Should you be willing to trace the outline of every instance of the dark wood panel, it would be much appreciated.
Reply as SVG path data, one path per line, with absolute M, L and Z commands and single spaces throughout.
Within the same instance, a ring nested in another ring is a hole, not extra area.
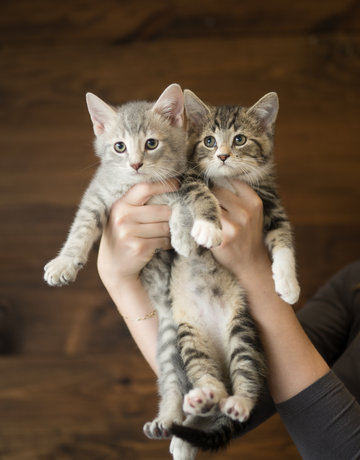
M 155 380 L 147 365 L 130 351 L 126 353 L 67 358 L 62 356 L 0 358 L 0 372 L 2 376 L 0 384 L 0 453 L 2 460 L 97 460 L 126 459 L 157 460 L 169 458 L 167 441 L 148 441 L 142 433 L 142 425 L 155 414 L 157 402 Z M 221 452 L 221 458 L 231 460 L 242 458 L 249 460 L 264 458 L 271 460 L 288 459 L 300 459 L 278 417 L 274 417 L 253 432 L 238 440 L 234 440 L 227 452 Z M 205 460 L 215 457 L 209 454 L 200 454 L 197 458 Z
M 0 93 L 5 95 L 1 109 L 0 120 L 1 150 L 6 153 L 0 158 L 2 174 L 0 202 L 5 197 L 4 207 L 21 203 L 58 204 L 75 207 L 94 169 L 95 158 L 91 146 L 92 132 L 84 101 L 84 92 L 91 90 L 108 100 L 121 102 L 137 98 L 154 99 L 170 81 L 178 81 L 185 87 L 190 87 L 204 99 L 214 103 L 233 102 L 249 104 L 269 90 L 277 90 L 280 96 L 280 109 L 276 146 L 280 190 L 293 221 L 298 224 L 311 223 L 359 222 L 360 214 L 354 212 L 359 201 L 359 158 L 357 150 L 359 54 L 359 40 L 345 38 L 316 40 L 298 39 L 268 39 L 265 44 L 262 40 L 205 41 L 193 41 L 190 48 L 181 41 L 141 44 L 125 47 L 95 47 L 90 54 L 82 47 L 31 47 L 25 50 L 4 49 L 1 54 L 0 70 L 5 77 L 0 86 Z M 211 44 L 216 54 L 223 56 L 224 65 L 215 67 L 207 48 Z M 21 130 L 16 130 L 16 142 L 10 134 L 14 126 L 21 126 Z M 242 55 L 242 60 L 234 60 L 233 55 Z M 169 56 L 164 62 L 163 55 Z
M 48 288 L 42 280 L 43 264 L 54 256 L 63 241 L 81 195 L 97 166 L 92 147 L 92 131 L 83 96 L 89 90 L 116 104 L 132 99 L 155 99 L 166 85 L 174 81 L 197 92 L 201 98 L 213 103 L 252 103 L 267 91 L 276 90 L 280 97 L 280 112 L 277 127 L 276 155 L 281 195 L 295 228 L 299 272 L 302 289 L 301 303 L 336 270 L 360 256 L 360 245 L 358 115 L 360 64 L 360 5 L 354 0 L 332 0 L 317 3 L 309 0 L 292 4 L 282 0 L 249 2 L 230 0 L 218 2 L 183 0 L 91 1 L 3 0 L 0 5 L 0 326 L 0 457 L 5 460 L 38 460 L 147 459 L 169 458 L 167 442 L 148 442 L 142 434 L 142 424 L 156 412 L 155 379 L 131 339 L 122 320 L 97 277 L 95 252 L 73 286 L 59 289 Z M 226 459 L 295 459 L 300 458 L 277 416 L 216 457 Z M 216 458 L 202 453 L 198 459 Z
M 127 43 L 138 40 L 205 37 L 232 37 L 281 35 L 318 34 L 339 32 L 358 33 L 360 28 L 360 11 L 358 2 L 351 0 L 330 0 L 314 4 L 311 0 L 293 3 L 289 9 L 287 0 L 279 0 L 264 2 L 260 0 L 249 1 L 223 0 L 220 7 L 217 2 L 182 0 L 154 0 L 150 2 L 146 0 L 127 1 L 105 0 L 101 2 L 78 0 L 70 2 L 58 2 L 54 0 L 34 0 L 30 3 L 26 0 L 3 0 L 0 9 L 0 40 L 4 42 L 20 43 L 24 41 L 38 43 L 45 41 L 56 42 L 69 42 L 81 40 L 96 42 L 100 40 L 112 43 Z

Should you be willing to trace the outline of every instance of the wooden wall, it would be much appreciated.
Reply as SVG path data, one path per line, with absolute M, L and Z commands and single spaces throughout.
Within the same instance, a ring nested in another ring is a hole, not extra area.
M 360 256 L 360 166 L 359 151 L 360 3 L 354 0 L 300 1 L 223 0 L 219 2 L 200 0 L 107 0 L 99 1 L 3 0 L 0 5 L 0 272 L 0 458 L 6 460 L 134 459 L 151 460 L 168 459 L 167 442 L 150 442 L 142 435 L 142 425 L 156 411 L 156 388 L 154 376 L 140 355 L 96 274 L 96 253 L 73 286 L 57 289 L 46 286 L 42 279 L 43 264 L 55 255 L 64 239 L 79 199 L 97 166 L 92 149 L 92 130 L 83 95 L 89 90 L 114 104 L 137 98 L 155 99 L 168 84 L 174 81 L 197 92 L 201 98 L 212 103 L 252 103 L 270 90 L 278 91 L 280 102 L 276 147 L 280 191 L 289 214 L 294 224 L 303 301 L 334 271 Z M 226 459 L 296 459 L 300 457 L 277 416 L 230 447 L 228 451 L 216 457 Z M 216 458 L 202 453 L 198 459 Z

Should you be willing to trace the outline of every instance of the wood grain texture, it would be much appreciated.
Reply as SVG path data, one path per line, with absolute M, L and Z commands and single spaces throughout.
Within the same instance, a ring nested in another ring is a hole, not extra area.
M 71 2 L 6 0 L 0 3 L 0 378 L 0 459 L 8 460 L 168 459 L 167 442 L 148 442 L 142 434 L 142 424 L 156 411 L 156 381 L 132 341 L 125 326 L 96 274 L 96 250 L 74 285 L 59 289 L 49 288 L 42 280 L 43 265 L 57 253 L 64 239 L 81 196 L 98 164 L 92 148 L 92 130 L 83 95 L 90 90 L 109 102 L 119 104 L 131 99 L 155 99 L 168 84 L 175 81 L 199 94 L 202 99 L 212 103 L 251 104 L 268 91 L 276 90 L 280 98 L 280 112 L 277 125 L 276 152 L 280 192 L 295 230 L 299 274 L 302 286 L 301 305 L 333 272 L 360 256 L 360 160 L 358 151 L 360 52 L 360 4 L 354 0 L 305 1 L 292 4 L 281 0 L 271 2 L 226 0 L 219 2 L 181 0 L 93 1 L 75 0 Z M 233 444 L 227 451 L 216 456 L 201 454 L 198 459 L 214 458 L 256 460 L 284 460 L 300 458 L 277 416 Z
M 1 9 L 0 26 L 0 38 L 6 42 L 17 43 L 24 41 L 39 43 L 45 41 L 53 43 L 58 42 L 89 41 L 94 42 L 104 41 L 108 43 L 125 44 L 134 41 L 180 38 L 187 39 L 203 37 L 239 37 L 254 36 L 267 37 L 270 33 L 286 37 L 290 35 L 335 33 L 339 31 L 349 33 L 358 33 L 360 28 L 360 9 L 357 0 L 329 0 L 315 4 L 310 0 L 305 0 L 292 4 L 290 9 L 287 0 L 274 0 L 268 3 L 260 0 L 247 1 L 224 0 L 220 3 L 203 0 L 153 0 L 149 2 L 145 0 L 128 1 L 106 0 L 99 2 L 92 0 L 77 0 L 69 2 L 57 2 L 53 0 L 34 0 L 30 3 L 26 0 L 3 0 Z
M 156 389 L 154 380 L 150 370 L 140 357 L 135 354 L 113 354 L 109 353 L 93 356 L 73 357 L 35 356 L 4 358 L 0 361 L 0 372 L 7 375 L 6 380 L 0 383 L 0 404 L 2 416 L 0 420 L 0 453 L 2 460 L 15 460 L 19 459 L 36 460 L 64 459 L 69 460 L 105 459 L 152 460 L 168 457 L 168 441 L 148 441 L 142 433 L 143 422 L 149 419 L 156 410 L 156 402 L 154 396 Z M 254 460 L 259 458 L 278 459 L 280 450 L 284 459 L 301 459 L 287 436 L 277 416 L 245 437 L 234 441 L 228 450 L 220 454 L 222 459 L 235 460 L 241 455 L 248 460 Z M 200 453 L 199 460 L 214 458 L 214 455 Z

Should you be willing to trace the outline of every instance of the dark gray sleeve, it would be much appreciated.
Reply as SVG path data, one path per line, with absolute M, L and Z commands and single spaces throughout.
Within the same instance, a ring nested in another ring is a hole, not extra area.
M 353 460 L 360 459 L 360 407 L 354 398 L 332 371 L 330 372 L 310 386 L 292 398 L 276 406 L 279 413 L 290 435 L 304 460 Z
M 328 280 L 304 306 L 298 313 L 298 318 L 304 329 L 314 345 L 335 373 L 360 403 L 360 278 L 360 260 L 345 267 Z M 247 425 L 242 434 L 244 434 L 257 426 L 274 414 L 276 410 L 267 387 L 265 387 L 260 399 Z

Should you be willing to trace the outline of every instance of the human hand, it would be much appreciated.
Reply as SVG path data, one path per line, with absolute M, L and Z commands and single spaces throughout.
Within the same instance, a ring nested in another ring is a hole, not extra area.
M 179 185 L 175 179 L 164 183 L 143 183 L 133 186 L 126 194 L 113 204 L 108 222 L 105 228 L 101 239 L 97 264 L 100 277 L 108 290 L 122 282 L 129 282 L 136 281 L 141 270 L 152 257 L 156 249 L 170 249 L 170 234 L 168 222 L 171 214 L 171 209 L 166 205 L 151 205 L 147 203 L 153 195 L 176 191 Z
M 268 253 L 264 243 L 263 230 L 263 206 L 262 201 L 255 191 L 244 182 L 237 180 L 233 180 L 232 184 L 237 194 L 235 194 L 224 188 L 216 187 L 213 191 L 219 202 L 222 209 L 222 216 L 223 242 L 219 247 L 212 249 L 213 256 L 226 268 L 235 274 L 238 279 L 245 285 L 254 274 L 259 274 L 259 271 L 270 271 L 270 263 Z

